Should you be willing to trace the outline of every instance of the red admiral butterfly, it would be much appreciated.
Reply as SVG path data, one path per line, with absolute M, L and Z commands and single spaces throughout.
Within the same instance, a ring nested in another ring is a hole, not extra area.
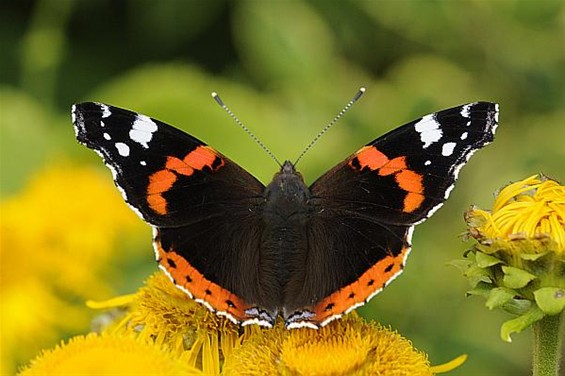
M 492 141 L 498 123 L 498 104 L 478 101 L 425 116 L 398 128 L 371 142 L 324 174 L 308 188 L 290 160 L 286 161 L 266 187 L 249 173 L 203 142 L 173 127 L 147 116 L 99 103 L 83 103 L 72 106 L 72 117 L 78 141 L 100 154 L 113 173 L 115 182 L 127 202 L 154 230 L 154 248 L 159 265 L 178 287 L 199 302 L 236 323 L 272 326 L 278 315 L 282 316 L 288 328 L 307 327 L 318 328 L 364 304 L 401 273 L 410 250 L 413 227 L 432 215 L 448 197 L 460 170 L 474 152 Z

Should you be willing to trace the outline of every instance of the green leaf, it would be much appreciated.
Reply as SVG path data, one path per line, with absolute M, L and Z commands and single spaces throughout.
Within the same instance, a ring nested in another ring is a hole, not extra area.
M 545 316 L 542 310 L 538 306 L 533 306 L 531 309 L 521 316 L 517 318 L 510 320 L 506 321 L 501 327 L 500 335 L 503 340 L 507 342 L 511 342 L 511 334 L 520 332 L 530 326 L 535 322 L 541 320 Z
M 487 302 L 484 304 L 491 310 L 502 306 L 511 300 L 517 295 L 516 291 L 508 288 L 502 287 L 498 287 L 492 289 L 489 294 Z
M 503 261 L 491 255 L 486 254 L 482 252 L 478 252 L 477 251 L 476 256 L 477 265 L 482 268 L 486 268 L 503 262 Z
M 471 285 L 471 286 L 475 287 L 478 283 L 482 282 L 487 283 L 492 283 L 491 275 L 489 270 L 480 267 L 475 264 L 473 264 L 466 270 L 464 274 L 468 279 Z
M 534 261 L 546 255 L 549 252 L 545 252 L 543 253 L 524 253 L 520 254 L 520 257 L 524 260 L 530 261 Z
M 527 299 L 512 299 L 505 304 L 503 305 L 503 309 L 507 312 L 511 314 L 519 316 L 525 314 L 532 307 L 533 303 L 533 302 Z
M 521 269 L 509 266 L 501 266 L 504 273 L 503 282 L 506 287 L 517 289 L 517 288 L 521 288 L 527 285 L 531 281 L 538 277 Z
M 493 289 L 493 285 L 489 283 L 481 282 L 479 282 L 474 288 L 466 292 L 467 296 L 471 295 L 476 296 L 481 296 L 485 298 L 488 298 L 492 289 Z
M 464 272 L 469 268 L 472 263 L 468 260 L 456 259 L 458 260 L 454 260 L 447 262 L 447 265 L 449 265 L 453 266 L 459 270 L 459 271 Z
M 565 307 L 565 290 L 559 288 L 553 287 L 543 287 L 534 292 L 535 300 L 540 309 L 547 315 L 554 315 L 560 313 Z

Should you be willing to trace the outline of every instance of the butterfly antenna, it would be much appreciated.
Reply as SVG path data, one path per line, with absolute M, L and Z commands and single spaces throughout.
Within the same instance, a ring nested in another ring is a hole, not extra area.
M 281 168 L 282 166 L 281 164 L 272 152 L 252 133 L 251 130 L 244 125 L 222 100 L 216 92 L 212 92 L 212 96 L 214 99 L 228 114 L 251 138 L 275 161 Z
M 354 96 L 346 105 L 335 117 L 335 118 L 322 129 L 307 146 L 295 161 L 294 165 L 296 165 L 300 160 L 312 147 L 340 118 L 347 112 L 356 101 L 360 99 L 361 96 L 365 93 L 366 89 L 362 86 Z

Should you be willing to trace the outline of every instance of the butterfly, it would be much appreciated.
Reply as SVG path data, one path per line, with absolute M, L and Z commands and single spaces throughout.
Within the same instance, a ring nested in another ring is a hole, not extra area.
M 410 249 L 414 226 L 429 218 L 447 199 L 462 167 L 475 151 L 492 142 L 498 122 L 498 104 L 486 102 L 470 103 L 424 116 L 391 131 L 364 146 L 320 177 L 308 187 L 292 162 L 286 161 L 266 186 L 238 165 L 205 143 L 182 131 L 148 116 L 100 103 L 85 102 L 72 106 L 72 119 L 78 141 L 97 152 L 112 171 L 115 183 L 132 209 L 154 229 L 153 245 L 159 266 L 181 290 L 219 315 L 241 325 L 254 324 L 271 327 L 280 315 L 289 329 L 302 327 L 319 328 L 369 301 L 402 272 Z

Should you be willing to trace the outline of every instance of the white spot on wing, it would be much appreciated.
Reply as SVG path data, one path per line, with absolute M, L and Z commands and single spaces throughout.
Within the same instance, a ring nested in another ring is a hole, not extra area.
M 100 107 L 102 111 L 102 118 L 106 118 L 110 116 L 111 116 L 111 112 L 109 106 L 102 104 L 101 103 Z
M 428 166 L 432 163 L 431 162 L 430 160 L 426 160 L 424 164 L 426 165 L 424 166 Z
M 151 141 L 153 134 L 158 128 L 156 124 L 153 120 L 148 117 L 144 115 L 138 114 L 135 120 L 129 133 L 130 139 L 142 145 L 146 149 L 149 147 L 148 144 Z
M 130 152 L 130 150 L 129 146 L 121 142 L 117 142 L 116 144 L 115 142 L 115 146 L 118 151 L 119 154 L 124 157 L 128 157 Z
M 111 140 L 111 136 L 107 133 L 104 133 L 103 135 L 104 139 L 109 140 Z
M 470 112 L 472 105 L 470 104 L 468 104 L 463 106 L 460 113 L 462 117 L 469 118 L 470 114 Z
M 461 135 L 460 139 L 463 140 L 467 139 L 468 135 L 468 132 L 465 132 Z
M 446 157 L 451 156 L 453 153 L 456 143 L 454 142 L 449 142 L 442 145 L 442 155 Z
M 443 133 L 441 131 L 439 121 L 438 123 L 433 115 L 426 115 L 419 121 L 415 125 L 415 130 L 420 134 L 420 138 L 423 143 L 423 147 L 426 148 L 441 139 Z
M 144 160 L 140 161 L 140 165 L 145 166 L 147 165 L 146 161 L 142 161 Z

